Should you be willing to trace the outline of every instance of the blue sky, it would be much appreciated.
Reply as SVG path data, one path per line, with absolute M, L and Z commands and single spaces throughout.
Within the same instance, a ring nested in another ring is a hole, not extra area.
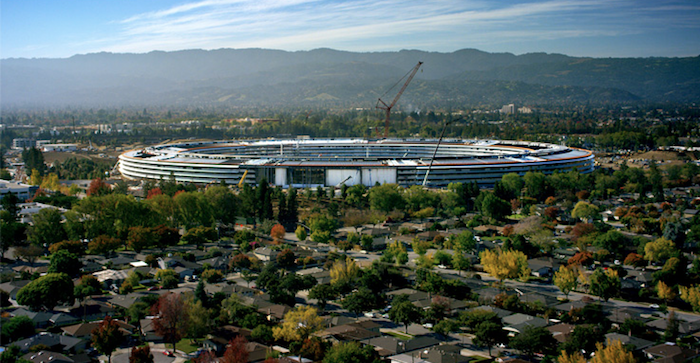
M 155 50 L 171 51 L 184 49 L 263 48 L 294 51 L 321 48 L 366 52 L 417 49 L 428 51 L 449 52 L 465 48 L 474 48 L 490 52 L 508 52 L 519 54 L 534 52 L 561 53 L 576 56 L 611 57 L 700 56 L 700 0 L 368 0 L 352 1 L 330 0 L 170 0 L 0 0 L 0 58 L 22 57 L 29 58 L 61 58 L 93 52 L 143 53 Z

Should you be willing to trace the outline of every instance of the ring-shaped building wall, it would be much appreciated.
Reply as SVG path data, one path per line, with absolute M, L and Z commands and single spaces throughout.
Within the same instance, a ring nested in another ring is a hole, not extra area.
M 426 174 L 430 168 L 427 185 L 431 187 L 444 187 L 453 182 L 476 182 L 482 186 L 491 186 L 505 174 L 512 173 L 523 175 L 529 171 L 547 174 L 575 170 L 584 173 L 593 172 L 595 156 L 587 150 L 546 143 L 494 140 L 443 140 L 436 152 L 437 140 L 384 140 L 344 139 L 294 139 L 287 140 L 221 141 L 193 142 L 159 145 L 126 152 L 119 156 L 118 169 L 125 179 L 147 179 L 156 180 L 173 178 L 177 181 L 204 184 L 224 181 L 229 184 L 236 184 L 245 176 L 245 183 L 257 183 L 264 177 L 272 184 L 285 187 L 307 187 L 363 184 L 367 186 L 386 183 L 396 183 L 402 186 L 422 184 Z

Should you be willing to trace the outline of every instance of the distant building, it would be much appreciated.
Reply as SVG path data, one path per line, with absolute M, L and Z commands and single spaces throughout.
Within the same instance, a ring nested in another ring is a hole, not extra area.
M 77 151 L 78 147 L 77 148 L 77 144 L 43 144 L 40 149 L 44 152 L 70 152 Z
M 518 108 L 517 111 L 519 113 L 526 114 L 530 114 L 534 111 L 530 108 L 526 107 L 520 107 L 522 108 Z
M 12 148 L 13 149 L 21 150 L 30 148 L 36 146 L 36 141 L 35 139 L 27 138 L 15 138 L 17 139 L 13 139 Z
M 0 180 L 0 198 L 5 196 L 6 194 L 11 193 L 16 195 L 20 201 L 26 200 L 34 196 L 39 187 L 12 181 Z
M 505 114 L 513 114 L 516 112 L 515 105 L 513 104 L 507 104 L 509 105 L 505 105 L 500 109 L 500 113 Z

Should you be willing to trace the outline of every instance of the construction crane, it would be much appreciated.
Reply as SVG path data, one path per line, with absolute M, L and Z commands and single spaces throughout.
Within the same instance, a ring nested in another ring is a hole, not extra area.
M 386 112 L 385 124 L 384 133 L 384 138 L 388 137 L 389 122 L 390 118 L 391 110 L 395 105 L 419 69 L 423 63 L 419 61 L 417 65 L 403 77 L 393 86 L 386 92 L 381 96 L 384 96 L 396 86 L 402 80 L 407 77 L 408 77 L 406 81 L 400 90 L 396 95 L 391 103 L 387 105 L 381 98 L 379 98 L 375 108 L 385 110 Z

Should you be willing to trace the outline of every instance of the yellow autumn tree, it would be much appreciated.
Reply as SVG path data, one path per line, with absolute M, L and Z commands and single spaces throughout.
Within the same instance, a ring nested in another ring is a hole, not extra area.
M 486 250 L 480 253 L 481 263 L 485 271 L 502 283 L 503 280 L 507 278 L 513 279 L 519 277 L 524 279 L 528 277 L 531 271 L 528 267 L 527 262 L 527 256 L 520 251 L 510 250 L 503 250 L 499 249 L 494 251 L 490 250 Z
M 653 261 L 657 262 L 665 260 L 672 256 L 676 249 L 674 242 L 670 240 L 663 237 L 660 238 L 648 243 L 644 246 L 645 253 L 644 258 L 649 261 Z
M 553 281 L 556 286 L 564 293 L 567 299 L 570 292 L 575 289 L 578 283 L 579 272 L 576 267 L 572 266 L 573 267 L 562 267 L 555 273 Z
M 339 259 L 335 261 L 330 270 L 331 280 L 331 284 L 341 284 L 352 281 L 358 276 L 360 270 L 354 260 L 347 256 L 343 259 Z
M 289 342 L 296 341 L 302 341 L 307 338 L 310 334 L 323 328 L 323 318 L 319 317 L 316 308 L 306 305 L 304 306 L 299 306 L 293 310 L 286 313 L 284 318 L 284 322 L 279 326 L 273 328 L 273 338 L 280 340 L 284 340 Z
M 695 285 L 690 287 L 681 286 L 679 287 L 681 295 L 681 299 L 690 304 L 696 312 L 700 311 L 700 285 Z
M 607 346 L 604 347 L 602 343 L 595 344 L 597 349 L 594 357 L 590 361 L 590 363 L 636 363 L 636 360 L 631 352 L 627 351 L 619 339 L 611 341 L 609 339 Z
M 58 191 L 61 187 L 57 174 L 53 173 L 49 173 L 51 174 L 46 175 L 41 182 L 41 183 L 40 187 L 43 189 L 48 190 Z
M 674 288 L 670 286 L 669 286 L 665 283 L 663 281 L 659 281 L 657 284 L 657 296 L 667 302 L 676 298 L 677 294 Z
M 569 355 L 566 351 L 562 350 L 561 354 L 557 359 L 557 363 L 586 363 L 586 361 L 584 357 L 578 352 L 574 352 L 573 354 Z

